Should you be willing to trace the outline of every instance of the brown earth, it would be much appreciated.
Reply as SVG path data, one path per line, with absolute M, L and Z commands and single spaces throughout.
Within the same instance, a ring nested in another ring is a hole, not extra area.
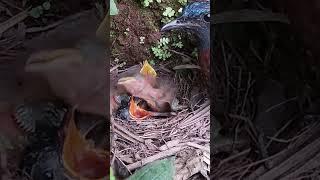
M 138 6 L 140 5 L 131 0 L 119 2 L 118 6 L 119 10 L 119 14 L 113 18 L 111 29 L 111 34 L 115 34 L 117 38 L 112 38 L 112 52 L 113 56 L 117 58 L 122 62 L 126 62 L 131 65 L 145 60 L 150 59 L 151 55 L 150 49 L 151 45 L 157 42 L 160 38 L 161 34 L 159 31 L 159 26 L 155 26 L 160 22 L 159 15 L 157 15 L 158 11 L 154 12 L 149 8 L 143 8 Z M 140 37 L 145 37 L 144 44 L 140 44 Z

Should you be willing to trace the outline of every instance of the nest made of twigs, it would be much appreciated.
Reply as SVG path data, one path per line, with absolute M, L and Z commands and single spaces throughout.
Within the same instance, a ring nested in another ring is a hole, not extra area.
M 171 156 L 175 156 L 176 172 L 175 179 L 186 179 L 199 172 L 208 177 L 209 172 L 210 158 L 210 105 L 209 100 L 205 97 L 197 101 L 196 105 L 190 105 L 189 97 L 187 97 L 186 89 L 192 88 L 186 84 L 187 81 L 180 80 L 181 76 L 172 76 L 177 84 L 178 90 L 176 98 L 181 100 L 181 109 L 174 116 L 163 118 L 149 118 L 141 121 L 129 120 L 123 120 L 112 117 L 111 139 L 112 145 L 112 158 L 111 165 L 116 160 L 120 161 L 122 164 L 130 173 L 148 163 Z

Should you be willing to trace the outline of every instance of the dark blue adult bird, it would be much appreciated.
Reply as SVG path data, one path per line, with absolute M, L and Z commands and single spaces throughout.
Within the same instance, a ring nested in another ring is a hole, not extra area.
M 194 34 L 198 38 L 198 42 L 199 56 L 198 55 L 200 66 L 204 71 L 206 76 L 208 77 L 210 72 L 210 1 L 206 0 L 202 1 L 198 0 L 199 1 L 194 1 L 189 3 L 183 10 L 182 15 L 176 19 L 162 27 L 161 31 L 163 32 L 173 30 L 182 30 L 190 32 Z

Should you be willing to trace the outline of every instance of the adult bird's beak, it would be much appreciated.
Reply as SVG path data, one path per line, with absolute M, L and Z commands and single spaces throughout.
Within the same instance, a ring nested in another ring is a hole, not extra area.
M 200 27 L 200 25 L 196 23 L 192 22 L 188 20 L 183 20 L 186 19 L 181 17 L 179 18 L 178 18 L 168 23 L 161 28 L 162 33 L 163 32 L 168 31 L 175 29 L 192 29 L 196 27 Z

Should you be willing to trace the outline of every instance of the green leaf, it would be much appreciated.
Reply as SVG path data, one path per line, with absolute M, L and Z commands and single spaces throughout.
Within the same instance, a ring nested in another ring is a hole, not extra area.
M 154 60 L 150 60 L 150 65 L 154 66 L 155 65 L 155 61 Z
M 110 180 L 116 180 L 115 176 L 113 174 L 113 170 L 110 166 Z
M 110 0 L 110 14 L 111 16 L 119 14 L 118 13 L 118 9 L 116 5 L 115 0 Z
M 183 6 L 187 4 L 187 0 L 178 0 L 179 3 Z
M 42 15 L 43 11 L 43 8 L 40 6 L 36 6 L 38 7 L 32 8 L 29 12 L 30 16 L 34 18 L 38 18 Z
M 183 46 L 182 42 L 176 42 L 178 43 L 174 43 L 173 46 L 175 47 L 182 48 Z
M 174 158 L 167 158 L 169 159 L 159 160 L 148 164 L 134 173 L 133 175 L 128 178 L 128 180 L 173 180 L 175 172 L 174 162 Z
M 163 16 L 170 17 L 174 16 L 175 12 L 171 7 L 166 7 L 165 11 L 163 12 Z
M 45 10 L 49 10 L 51 7 L 51 5 L 49 1 L 47 1 L 43 3 L 42 6 L 44 9 Z
M 153 0 L 143 0 L 143 5 L 144 7 L 148 7 L 150 4 L 151 2 L 152 4 Z
M 164 45 L 169 43 L 170 42 L 169 38 L 164 37 L 160 39 L 160 44 Z

